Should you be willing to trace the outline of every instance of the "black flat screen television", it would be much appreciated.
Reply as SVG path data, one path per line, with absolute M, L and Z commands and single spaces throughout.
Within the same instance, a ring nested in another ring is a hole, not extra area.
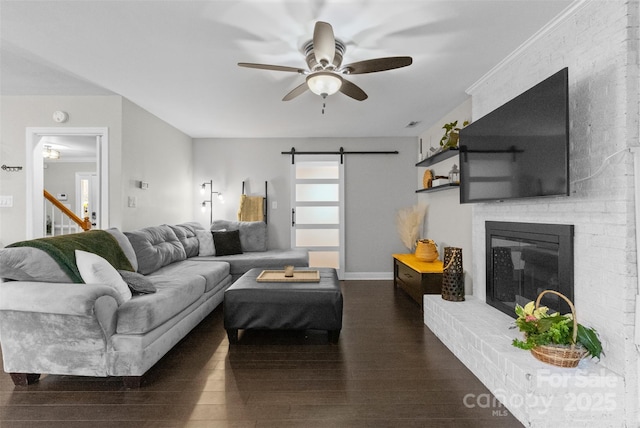
M 564 68 L 558 72 L 464 128 L 460 130 L 459 142 L 460 154 L 460 203 L 468 203 L 538 197 L 569 196 L 569 128 L 568 69 Z

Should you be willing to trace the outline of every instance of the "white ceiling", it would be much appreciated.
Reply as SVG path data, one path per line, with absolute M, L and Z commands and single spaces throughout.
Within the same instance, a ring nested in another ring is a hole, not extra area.
M 569 0 L 448 0 L 444 1 L 418 0 L 213 0 L 47 1 L 0 0 L 1 68 L 1 93 L 5 95 L 121 95 L 193 137 L 333 137 L 416 136 L 466 99 L 465 90 L 570 4 Z M 322 99 L 308 91 L 290 102 L 280 101 L 285 94 L 304 81 L 304 76 L 291 73 L 240 68 L 237 62 L 255 62 L 306 68 L 300 47 L 311 38 L 316 20 L 331 22 L 336 37 L 347 44 L 344 63 L 389 56 L 413 56 L 413 65 L 401 69 L 348 77 L 370 96 L 361 103 L 338 93 L 326 99 L 326 113 L 321 115 Z M 420 121 L 417 127 L 405 128 L 410 121 Z

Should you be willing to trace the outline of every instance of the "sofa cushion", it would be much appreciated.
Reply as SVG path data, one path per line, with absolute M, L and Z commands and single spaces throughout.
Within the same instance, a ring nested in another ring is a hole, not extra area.
M 158 275 L 149 277 L 157 289 L 157 293 L 138 295 L 118 307 L 116 333 L 121 334 L 143 334 L 159 326 L 184 310 L 203 296 L 205 285 L 205 279 L 198 275 L 171 276 Z
M 176 225 L 168 225 L 174 232 L 184 247 L 187 259 L 189 257 L 197 256 L 199 249 L 199 242 L 196 234 L 197 230 L 205 230 L 198 222 L 190 222 Z
M 291 265 L 297 267 L 308 267 L 308 250 L 300 248 L 296 249 L 275 249 L 263 252 L 253 252 L 234 255 L 209 257 L 199 257 L 190 259 L 190 261 L 197 261 L 201 262 L 208 261 L 223 261 L 229 263 L 231 275 L 235 278 L 247 272 L 252 268 L 273 269 L 281 270 L 286 265 Z
M 116 269 L 106 260 L 96 254 L 80 250 L 75 250 L 76 263 L 81 276 L 83 280 L 86 284 L 100 284 L 107 285 L 115 290 L 118 296 L 117 301 L 118 305 L 120 305 L 128 300 L 132 297 L 131 291 Z
M 156 289 L 152 282 L 145 276 L 136 272 L 132 272 L 123 270 L 118 271 L 122 278 L 127 284 L 132 293 L 140 294 L 144 294 L 155 293 Z
M 14 247 L 0 249 L 0 277 L 7 280 L 44 282 L 67 283 L 74 282 L 71 278 L 51 256 L 43 250 L 31 247 Z
M 232 231 L 227 231 L 213 232 L 213 238 L 216 256 L 221 256 L 237 254 L 243 254 L 239 233 L 238 229 Z
M 199 242 L 199 247 L 198 256 L 211 256 L 215 255 L 215 249 L 214 245 L 212 232 L 208 230 L 199 230 L 195 232 Z
M 163 267 L 148 276 L 152 281 L 155 276 L 176 277 L 195 275 L 202 276 L 206 281 L 205 292 L 212 290 L 231 273 L 229 264 L 225 262 L 211 261 L 205 263 L 199 262 L 197 257 L 175 263 L 173 263 Z
M 172 229 L 166 225 L 145 228 L 130 232 L 125 232 L 135 251 L 138 263 L 138 272 L 146 275 L 155 271 L 161 267 L 177 261 L 186 259 L 186 253 L 182 244 Z
M 138 264 L 135 252 L 130 242 L 126 236 L 117 228 L 113 227 L 105 230 L 114 237 L 122 249 L 125 255 L 129 261 L 135 272 L 138 268 Z
M 235 230 L 239 230 L 240 236 L 240 240 L 243 252 L 262 251 L 267 251 L 267 224 L 261 221 L 253 222 L 248 222 L 221 220 L 215 220 L 212 224 L 211 229 L 212 231 L 225 230 L 230 231 Z

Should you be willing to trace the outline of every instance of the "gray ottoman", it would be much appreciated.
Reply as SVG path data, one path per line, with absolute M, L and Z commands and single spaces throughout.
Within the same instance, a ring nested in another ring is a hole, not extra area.
M 230 343 L 238 343 L 238 329 L 303 330 L 327 330 L 331 342 L 337 343 L 342 325 L 343 298 L 335 269 L 329 268 L 299 268 L 295 270 L 319 270 L 321 280 L 317 283 L 291 282 L 257 282 L 256 279 L 264 269 L 254 268 L 247 272 L 225 291 L 223 307 L 224 311 L 224 324 Z

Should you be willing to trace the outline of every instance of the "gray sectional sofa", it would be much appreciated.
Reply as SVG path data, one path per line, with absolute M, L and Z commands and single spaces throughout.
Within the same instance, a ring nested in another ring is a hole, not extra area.
M 73 269 L 41 248 L 31 246 L 32 241 L 20 246 L 0 249 L 0 343 L 5 371 L 10 373 L 16 385 L 26 385 L 38 379 L 40 373 L 91 376 L 123 376 L 126 387 L 139 387 L 143 374 L 159 360 L 191 330 L 222 302 L 225 290 L 241 275 L 252 268 L 279 269 L 288 264 L 301 267 L 308 266 L 308 253 L 303 249 L 283 250 L 267 250 L 267 225 L 262 222 L 235 222 L 219 221 L 212 225 L 213 233 L 197 223 L 155 226 L 123 233 L 116 229 L 106 230 L 117 254 L 123 253 L 130 266 L 119 272 L 133 290 L 144 291 L 123 302 L 118 293 L 117 279 L 96 283 L 74 282 Z M 216 248 L 224 248 L 223 238 L 233 241 L 231 254 L 215 254 Z M 115 269 L 112 263 L 106 268 L 98 262 L 89 266 L 100 275 Z M 77 233 L 86 240 L 87 233 L 103 236 L 105 231 Z M 103 245 L 96 251 L 87 251 L 99 255 L 109 245 Z M 209 236 L 217 241 L 212 251 Z M 80 242 L 77 249 L 86 250 Z

